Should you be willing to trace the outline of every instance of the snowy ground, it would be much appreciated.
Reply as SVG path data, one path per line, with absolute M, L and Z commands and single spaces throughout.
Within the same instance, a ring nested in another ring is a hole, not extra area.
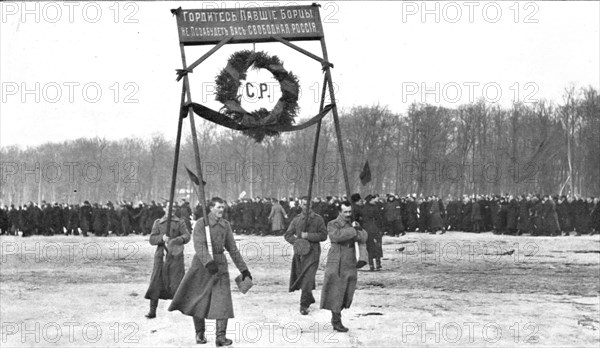
M 236 318 L 230 320 L 228 336 L 236 347 L 252 346 L 353 347 L 409 346 L 502 347 L 583 346 L 598 347 L 600 340 L 600 236 L 564 237 L 518 237 L 450 232 L 443 235 L 411 233 L 402 237 L 384 237 L 383 272 L 360 271 L 358 287 L 352 308 L 343 311 L 343 322 L 351 330 L 347 333 L 332 332 L 329 313 L 313 305 L 308 316 L 298 314 L 300 293 L 287 293 L 291 249 L 281 237 L 237 236 L 239 246 L 255 279 L 255 285 L 246 296 L 232 288 Z M 159 346 L 195 346 L 192 319 L 177 312 L 167 312 L 168 301 L 160 301 L 157 319 L 149 320 L 143 316 L 148 310 L 148 300 L 143 299 L 150 277 L 154 248 L 148 244 L 148 236 L 110 237 L 91 237 L 63 236 L 26 238 L 1 236 L 0 301 L 1 346 L 125 346 L 136 347 Z M 315 296 L 319 302 L 323 274 L 322 265 L 317 277 Z M 214 346 L 214 321 L 208 321 L 208 346 Z M 186 270 L 191 262 L 194 247 L 190 243 L 186 247 Z M 322 261 L 326 259 L 327 243 L 323 243 Z M 230 261 L 231 278 L 238 275 Z

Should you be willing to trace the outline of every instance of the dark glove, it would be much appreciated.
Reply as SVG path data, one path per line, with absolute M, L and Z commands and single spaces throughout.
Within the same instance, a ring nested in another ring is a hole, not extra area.
M 209 261 L 205 266 L 205 267 L 209 273 L 209 274 L 213 275 L 218 273 L 218 267 L 215 261 Z
M 250 280 L 254 280 L 253 279 L 249 271 L 250 270 L 245 270 L 241 272 L 242 277 L 242 281 L 244 281 L 246 277 L 250 278 Z

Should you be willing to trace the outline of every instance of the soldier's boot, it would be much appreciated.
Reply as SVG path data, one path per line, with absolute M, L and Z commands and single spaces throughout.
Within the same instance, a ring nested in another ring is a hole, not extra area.
M 154 299 L 156 300 L 150 300 L 150 309 L 148 313 L 148 314 L 145 315 L 146 318 L 151 319 L 155 318 L 156 316 L 156 311 L 158 304 L 158 299 Z
M 343 326 L 341 318 L 341 312 L 336 312 L 332 311 L 332 317 L 331 322 L 334 330 L 340 332 L 345 332 L 349 331 L 349 329 Z
M 217 347 L 224 346 L 228 346 L 232 344 L 232 340 L 226 338 L 226 334 L 228 319 L 217 319 L 216 322 L 216 338 L 215 343 Z
M 376 268 L 377 270 L 381 270 L 382 268 L 381 264 L 381 260 L 380 258 L 376 258 Z
M 199 344 L 206 344 L 207 340 L 205 336 L 205 321 L 203 318 L 199 318 L 195 316 L 193 316 L 193 320 L 196 334 L 195 339 L 196 337 L 196 343 Z

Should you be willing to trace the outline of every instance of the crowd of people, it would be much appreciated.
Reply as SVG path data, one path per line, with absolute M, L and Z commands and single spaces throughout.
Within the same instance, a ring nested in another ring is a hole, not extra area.
M 434 195 L 425 197 L 413 195 L 400 196 L 396 194 L 378 195 L 368 195 L 363 199 L 355 193 L 350 199 L 356 206 L 355 212 L 356 218 L 367 219 L 383 234 L 398 236 L 410 232 L 443 233 L 447 231 L 483 232 L 490 231 L 500 234 L 543 236 L 576 235 L 600 233 L 600 206 L 598 197 L 521 195 L 476 195 L 457 197 L 448 196 L 444 199 Z M 160 219 L 164 214 L 164 203 L 153 201 L 149 203 L 141 202 L 135 205 L 131 202 L 105 203 L 62 204 L 44 202 L 40 205 L 33 202 L 23 205 L 4 205 L 0 210 L 0 230 L 2 234 L 17 234 L 20 230 L 23 236 L 64 234 L 106 236 L 110 235 L 149 234 L 155 220 Z M 233 232 L 238 234 L 283 235 L 293 218 L 301 212 L 297 198 L 274 199 L 257 197 L 226 202 L 224 217 L 231 222 Z M 340 203 L 349 200 L 345 197 L 313 197 L 310 208 L 323 218 L 326 224 L 337 217 Z M 174 214 L 185 221 L 191 229 L 191 222 L 203 217 L 200 204 L 193 208 L 185 199 L 174 203 Z
M 283 235 L 285 240 L 292 245 L 294 253 L 289 282 L 289 292 L 300 291 L 300 315 L 310 315 L 309 307 L 317 301 L 313 295 L 321 251 L 320 243 L 329 239 L 331 244 L 327 258 L 319 308 L 330 311 L 333 331 L 348 332 L 342 321 L 342 311 L 351 306 L 357 282 L 357 270 L 368 264 L 371 271 L 382 270 L 382 235 L 400 236 L 408 232 L 437 233 L 449 230 L 479 233 L 485 231 L 515 235 L 526 233 L 532 235 L 591 234 L 600 233 L 600 206 L 598 198 L 562 197 L 530 195 L 483 196 L 478 195 L 441 199 L 434 195 L 427 197 L 412 195 L 401 197 L 395 194 L 362 196 L 354 194 L 349 197 L 316 197 L 309 202 L 308 197 L 281 200 L 264 198 L 244 199 L 228 203 L 215 196 L 203 207 L 197 204 L 194 210 L 186 200 L 169 204 L 139 202 L 136 206 L 129 202 L 73 205 L 44 202 L 40 205 L 30 202 L 23 206 L 5 206 L 0 209 L 0 232 L 8 234 L 37 235 L 72 234 L 104 236 L 110 235 L 149 234 L 149 242 L 156 247 L 150 284 L 144 297 L 151 301 L 147 319 L 156 318 L 159 300 L 172 300 L 167 310 L 193 317 L 196 344 L 207 344 L 206 320 L 215 319 L 215 346 L 229 346 L 234 342 L 226 337 L 228 320 L 234 317 L 226 250 L 240 273 L 236 280 L 238 284 L 245 281 L 252 283 L 253 277 L 235 243 L 234 233 L 266 235 Z M 192 241 L 195 253 L 191 267 L 185 272 L 184 245 Z M 167 211 L 172 212 L 171 228 L 168 227 Z

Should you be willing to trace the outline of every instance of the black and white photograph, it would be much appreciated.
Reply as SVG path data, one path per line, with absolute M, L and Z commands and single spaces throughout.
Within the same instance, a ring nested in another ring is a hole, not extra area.
M 600 1 L 2 1 L 0 5 L 0 347 L 522 347 L 599 347 L 600 331 Z

